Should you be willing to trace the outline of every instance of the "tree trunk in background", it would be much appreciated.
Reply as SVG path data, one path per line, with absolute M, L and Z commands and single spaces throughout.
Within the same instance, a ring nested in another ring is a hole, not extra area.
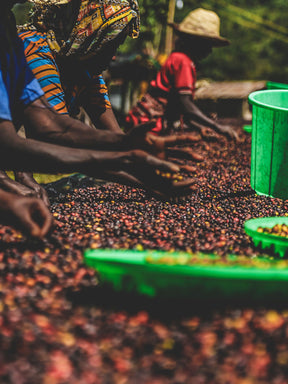
M 172 50 L 173 40 L 173 29 L 167 25 L 166 30 L 165 50 L 165 54 L 168 56 L 171 52 Z M 168 23 L 172 23 L 174 22 L 175 8 L 176 4 L 176 0 L 169 0 L 169 6 L 167 20 Z

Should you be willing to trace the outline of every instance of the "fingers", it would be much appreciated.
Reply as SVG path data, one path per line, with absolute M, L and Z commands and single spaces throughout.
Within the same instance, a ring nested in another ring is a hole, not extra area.
M 178 181 L 171 182 L 168 188 L 167 187 L 162 189 L 160 187 L 148 190 L 155 197 L 162 200 L 173 199 L 177 197 L 181 197 L 188 196 L 192 194 L 197 192 L 198 188 L 197 184 L 196 184 L 194 179 L 186 179 L 188 180 Z
M 196 152 L 192 151 L 192 149 L 190 148 L 167 148 L 166 152 L 168 157 L 172 157 L 177 158 L 192 160 L 196 162 L 202 162 L 204 159 L 204 157 L 200 154 Z
M 158 158 L 143 151 L 134 151 L 134 155 L 135 165 L 136 167 L 140 165 L 140 164 L 146 167 L 146 170 L 150 169 L 151 170 L 159 170 L 163 172 L 167 172 L 176 173 L 180 170 L 179 166 L 171 162 L 164 160 Z M 133 166 L 133 163 L 131 163 L 131 166 Z
M 240 139 L 238 134 L 234 129 L 232 132 L 232 138 L 236 143 L 241 141 L 240 140 Z
M 19 226 L 22 231 L 28 235 L 33 237 L 40 238 L 41 238 L 41 230 L 39 226 L 34 222 L 28 212 L 25 212 L 25 214 L 23 214 L 19 221 Z
M 172 193 L 169 194 L 172 195 L 185 195 L 189 194 L 194 193 L 198 190 L 198 186 L 195 182 L 195 179 L 187 179 L 185 180 L 172 183 Z
M 179 135 L 174 135 L 166 136 L 162 138 L 159 138 L 164 140 L 166 146 L 186 144 L 190 143 L 194 143 L 199 141 L 201 140 L 201 136 L 198 134 L 183 134 Z
M 228 126 L 226 126 L 225 129 L 224 133 L 228 139 L 229 137 L 230 141 L 232 138 L 234 141 L 238 141 L 239 138 L 237 133 L 232 127 Z
M 219 138 L 219 134 L 218 134 L 210 128 L 206 127 L 203 127 L 201 130 L 201 134 L 202 138 L 206 141 L 218 141 L 220 137 Z
M 195 166 L 192 166 L 184 164 L 185 165 L 181 165 L 180 168 L 181 170 L 185 172 L 185 171 L 189 173 L 195 173 L 197 169 Z
M 215 125 L 215 130 L 216 128 L 217 132 L 223 135 L 230 140 L 234 140 L 236 143 L 239 139 L 239 137 L 237 133 L 231 126 L 223 125 Z
M 20 208 L 21 211 L 18 216 L 19 221 L 19 225 L 24 232 L 30 236 L 41 239 L 49 232 L 52 227 L 53 223 L 53 218 L 50 212 L 46 206 L 45 206 L 44 202 L 38 199 L 27 199 Z
M 126 172 L 120 171 L 115 172 L 111 171 L 107 172 L 106 172 L 101 176 L 104 180 L 111 181 L 117 183 L 134 187 L 139 188 L 144 188 L 143 183 L 134 176 Z
M 49 200 L 48 195 L 44 187 L 37 183 L 35 179 L 33 178 L 33 174 L 28 172 L 17 172 L 15 175 L 21 188 L 25 188 L 25 189 L 30 192 L 25 195 L 26 196 L 36 197 L 42 200 L 48 208 L 49 206 L 50 208 L 50 204 Z
M 39 202 L 36 207 L 37 213 L 36 217 L 34 217 L 34 223 L 37 225 L 38 229 L 38 234 L 36 234 L 37 237 L 42 238 L 46 236 L 51 229 L 53 225 L 53 218 L 50 212 L 46 206 L 40 202 Z
M 19 217 L 19 227 L 23 232 L 29 236 L 31 236 L 37 238 L 42 238 L 42 234 L 41 227 L 37 224 L 39 223 L 35 222 L 31 215 L 31 214 L 28 209 L 22 211 L 21 217 Z
M 23 196 L 30 197 L 35 197 L 41 199 L 47 207 L 50 207 L 50 203 L 47 192 L 46 191 L 43 187 L 37 184 L 36 184 L 32 187 L 27 187 L 23 185 L 22 186 L 26 188 L 29 192 Z
M 50 203 L 48 195 L 46 191 L 43 187 L 40 187 L 39 196 L 39 197 L 44 203 L 49 209 L 50 207 Z
M 239 138 L 238 134 L 234 131 L 232 130 L 230 130 L 226 132 L 223 132 L 223 134 L 225 137 L 227 139 L 231 141 L 231 140 L 235 142 L 235 143 L 239 142 Z
M 28 187 L 16 181 L 12 180 L 10 181 L 9 179 L 9 182 L 2 188 L 9 192 L 16 194 L 20 196 L 27 197 L 34 197 L 35 195 L 35 191 L 34 191 Z

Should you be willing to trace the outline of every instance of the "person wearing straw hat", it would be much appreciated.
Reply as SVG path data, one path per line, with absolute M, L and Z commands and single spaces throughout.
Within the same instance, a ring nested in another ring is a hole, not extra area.
M 205 130 L 203 126 L 213 130 L 230 138 L 237 139 L 236 134 L 231 127 L 221 125 L 208 117 L 197 107 L 193 101 L 195 91 L 196 77 L 196 67 L 198 62 L 208 56 L 212 51 L 212 47 L 222 47 L 228 45 L 229 41 L 220 35 L 220 20 L 218 16 L 215 12 L 208 10 L 199 8 L 190 12 L 180 24 L 170 23 L 176 35 L 175 48 L 166 61 L 157 75 L 155 80 L 151 82 L 149 92 L 131 109 L 126 118 L 126 130 L 129 131 L 137 128 L 140 123 L 155 120 L 155 126 L 152 131 L 157 134 L 162 134 L 171 128 L 176 120 L 180 120 L 184 126 L 190 129 L 197 129 L 204 134 Z
M 3 4 L 2 11 L 0 15 L 0 110 L 0 165 L 2 170 L 32 171 L 56 174 L 78 172 L 95 177 L 114 181 L 120 179 L 123 173 L 131 178 L 125 179 L 125 184 L 133 183 L 163 196 L 181 195 L 191 193 L 192 180 L 175 181 L 174 174 L 179 171 L 179 167 L 174 163 L 163 160 L 165 153 L 164 144 L 158 148 L 157 157 L 138 147 L 129 136 L 96 130 L 92 137 L 91 129 L 84 124 L 68 116 L 60 115 L 49 105 L 39 84 L 27 64 L 24 53 L 23 43 L 17 34 L 15 18 L 10 8 L 18 1 L 12 0 Z M 82 133 L 86 138 L 90 137 L 92 142 L 89 148 L 80 148 L 75 145 L 69 145 L 62 139 L 62 145 L 51 143 L 46 137 L 46 142 L 39 136 L 31 140 L 29 132 L 39 125 L 49 126 L 52 135 L 57 135 L 59 128 L 63 126 L 72 131 L 80 126 Z M 7 208 L 16 224 L 17 219 L 16 204 L 8 206 L 10 195 L 1 194 L 0 199 L 7 203 Z M 17 129 L 22 123 L 29 134 L 24 138 L 17 134 Z M 22 214 L 31 214 L 31 204 L 35 207 L 32 200 L 28 200 L 32 203 L 22 210 Z M 39 205 L 34 211 L 37 217 L 41 217 Z M 47 217 L 47 209 L 44 217 L 39 224 L 40 228 Z M 151 146 L 147 142 L 147 150 L 151 150 Z M 2 204 L 0 210 L 6 215 Z M 28 230 L 29 223 L 24 224 Z M 172 176 L 167 178 L 167 173 Z M 13 200 L 19 198 L 15 196 Z
M 45 141 L 84 148 L 101 148 L 101 138 L 113 133 L 127 143 L 127 148 L 131 149 L 135 147 L 144 149 L 154 154 L 159 154 L 159 147 L 162 156 L 170 153 L 168 148 L 180 143 L 190 143 L 195 141 L 195 136 L 187 135 L 172 136 L 158 140 L 146 133 L 150 129 L 143 125 L 137 134 L 125 135 L 120 128 L 112 110 L 107 91 L 101 72 L 106 67 L 119 46 L 129 36 L 136 38 L 139 33 L 139 12 L 137 0 L 30 0 L 34 5 L 30 23 L 17 29 L 24 45 L 27 62 L 41 86 L 47 100 L 54 109 L 63 116 L 76 116 L 80 106 L 84 107 L 95 126 L 89 127 L 74 123 L 69 127 L 65 124 L 52 129 L 50 125 L 44 124 L 34 124 L 29 131 L 30 137 L 39 138 Z M 32 189 L 37 188 L 31 174 L 16 173 L 16 180 Z M 130 182 L 135 179 L 123 173 L 113 176 L 120 182 Z M 183 153 L 178 149 L 173 151 L 174 157 Z M 117 149 L 112 140 L 110 150 Z M 10 184 L 14 182 L 6 176 L 6 182 Z

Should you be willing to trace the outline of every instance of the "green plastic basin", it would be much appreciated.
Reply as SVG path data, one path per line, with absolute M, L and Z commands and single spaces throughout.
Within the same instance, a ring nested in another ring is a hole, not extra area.
M 263 249 L 268 248 L 273 248 L 275 254 L 277 254 L 281 257 L 284 257 L 288 250 L 288 238 L 278 236 L 270 234 L 258 232 L 257 230 L 259 227 L 268 228 L 272 228 L 277 224 L 281 225 L 283 224 L 288 225 L 288 217 L 282 216 L 278 216 L 276 217 L 268 217 L 251 219 L 246 221 L 244 227 L 245 231 L 248 235 L 252 237 L 253 241 L 256 246 L 260 245 Z
M 267 89 L 271 90 L 272 89 L 287 89 L 288 91 L 288 84 L 284 83 L 281 83 L 268 81 L 266 84 Z
M 222 257 L 212 254 L 194 254 L 195 260 L 193 265 L 177 264 L 177 260 L 187 257 L 184 252 L 175 252 L 120 250 L 101 249 L 84 251 L 84 260 L 87 265 L 96 269 L 99 274 L 100 282 L 112 286 L 116 291 L 131 292 L 152 297 L 161 297 L 176 298 L 187 297 L 197 299 L 208 298 L 215 300 L 221 299 L 234 301 L 236 299 L 248 299 L 259 300 L 264 298 L 283 299 L 287 302 L 288 296 L 288 262 L 264 257 L 254 258 L 255 264 L 238 264 L 239 256 L 233 255 L 228 255 L 225 263 L 218 263 Z M 171 259 L 175 259 L 176 265 L 157 264 L 157 260 L 167 256 Z M 147 258 L 155 260 L 156 264 L 150 263 Z
M 288 90 L 265 90 L 251 93 L 248 98 L 249 101 L 252 105 L 252 137 L 251 160 L 251 186 L 257 193 L 280 198 L 285 200 L 288 199 L 288 125 Z

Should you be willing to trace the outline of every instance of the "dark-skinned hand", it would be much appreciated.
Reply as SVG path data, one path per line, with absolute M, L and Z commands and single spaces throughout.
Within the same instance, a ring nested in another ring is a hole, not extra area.
M 41 239 L 50 231 L 53 225 L 53 218 L 50 212 L 42 200 L 35 198 L 22 197 L 14 195 L 7 199 L 5 211 L 6 211 L 6 216 L 4 212 L 1 220 L 3 223 L 8 224 L 20 230 L 27 235 L 30 236 Z
M 193 150 L 187 146 L 195 143 L 201 140 L 201 136 L 198 134 L 187 133 L 183 134 L 172 134 L 168 136 L 157 136 L 154 134 L 149 132 L 155 125 L 155 120 L 137 126 L 127 134 L 132 148 L 138 148 L 152 154 L 160 159 L 167 159 L 171 158 L 176 159 L 186 159 L 199 162 L 204 160 L 203 156 Z M 179 148 L 180 145 L 185 145 L 185 147 Z
M 234 142 L 238 142 L 239 138 L 237 132 L 231 126 L 227 125 L 222 125 L 215 123 L 214 127 L 212 128 L 203 125 L 198 123 L 193 120 L 190 120 L 188 129 L 190 129 L 195 132 L 198 132 L 203 140 L 208 142 L 211 141 L 220 141 L 224 138 L 228 139 L 229 140 L 233 140 Z
M 126 163 L 123 171 L 132 177 L 148 191 L 159 197 L 164 197 L 186 196 L 196 191 L 195 180 L 191 179 L 183 180 L 183 177 L 179 173 L 180 167 L 175 164 L 158 158 L 140 150 L 135 150 L 133 153 L 133 157 L 132 161 Z
M 164 197 L 181 196 L 189 195 L 195 191 L 194 180 L 183 180 L 183 176 L 179 175 L 180 168 L 177 164 L 164 160 L 158 158 L 142 150 L 133 150 L 125 152 L 111 152 L 105 153 L 105 156 L 110 158 L 111 165 L 108 168 L 108 163 L 106 160 L 106 167 L 100 173 L 98 168 L 96 175 L 92 164 L 91 168 L 85 167 L 85 174 L 99 178 L 128 185 L 132 185 L 143 188 L 155 195 Z
M 25 197 L 33 197 L 35 194 L 35 192 L 30 188 L 26 186 L 21 183 L 7 177 L 8 178 L 2 179 L 1 178 L 0 186 L 2 189 L 8 192 L 12 193 Z
M 15 180 L 16 180 L 24 186 L 25 186 L 30 189 L 31 193 L 32 192 L 30 196 L 33 196 L 39 198 L 44 202 L 47 207 L 50 207 L 50 203 L 49 200 L 48 195 L 45 189 L 39 184 L 37 182 L 33 177 L 33 174 L 29 172 L 15 172 Z

